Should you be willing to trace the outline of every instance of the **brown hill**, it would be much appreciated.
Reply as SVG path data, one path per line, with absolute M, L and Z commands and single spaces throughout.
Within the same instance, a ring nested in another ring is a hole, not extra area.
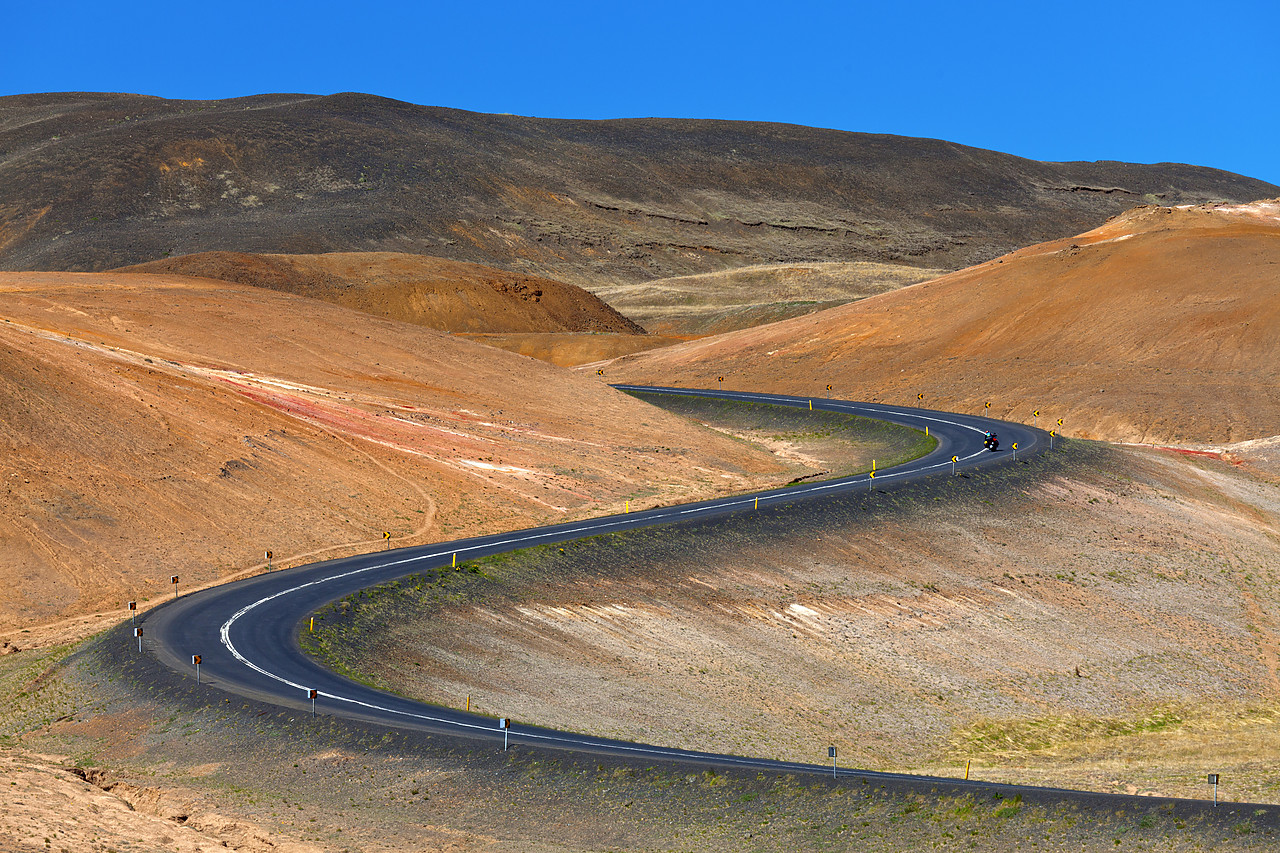
M 358 251 L 409 252 L 488 264 L 589 287 L 700 273 L 764 263 L 875 260 L 954 270 L 1033 243 L 1080 232 L 1139 202 L 1246 201 L 1280 194 L 1280 187 L 1221 171 L 1175 164 L 1043 163 L 941 141 L 760 123 L 661 119 L 579 121 L 476 114 L 348 93 L 324 97 L 276 94 L 217 101 L 178 101 L 133 95 L 66 93 L 0 97 L 0 268 L 102 270 L 178 255 L 217 250 L 275 253 Z
M 257 255 L 235 252 L 208 252 L 159 260 L 124 268 L 121 272 L 178 274 L 228 281 L 307 296 L 373 314 L 451 332 L 486 333 L 567 332 L 602 332 L 644 334 L 644 330 L 591 294 L 573 285 L 485 266 L 417 255 L 377 252 L 306 255 Z
M 804 317 L 618 359 L 608 368 L 611 379 L 708 385 L 725 375 L 725 386 L 824 395 L 829 382 L 838 396 L 912 404 L 923 394 L 926 406 L 979 412 L 989 402 L 992 416 L 1030 422 L 1050 426 L 1061 416 L 1065 434 L 1142 442 L 1235 442 L 1280 434 L 1280 350 L 1280 201 L 1248 205 L 1137 209 L 1082 236 L 1035 246 L 942 278 Z
M 0 480 L 0 585 L 0 628 L 37 623 L 168 594 L 170 575 L 178 574 L 183 588 L 262 568 L 265 550 L 273 550 L 276 566 L 377 547 L 388 530 L 395 546 L 611 511 L 625 505 L 699 497 L 768 481 L 785 470 L 774 458 L 609 389 L 600 381 L 434 331 L 271 290 L 194 278 L 122 274 L 0 273 Z

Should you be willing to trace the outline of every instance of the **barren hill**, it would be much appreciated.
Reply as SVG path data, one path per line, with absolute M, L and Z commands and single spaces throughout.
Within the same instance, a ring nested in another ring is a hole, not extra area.
M 64 93 L 0 98 L 0 268 L 101 271 L 176 255 L 218 250 L 275 253 L 358 251 L 410 252 L 488 264 L 589 287 L 721 270 L 762 263 L 875 260 L 951 270 L 983 261 L 1019 247 L 1089 229 L 1138 202 L 1246 201 L 1280 194 L 1280 187 L 1213 169 L 1173 164 L 1043 163 L 941 141 L 746 122 L 651 119 L 579 121 L 476 114 L 349 93 L 329 96 L 275 94 L 218 101 L 176 101 L 135 95 Z
M 399 253 L 334 253 L 315 255 L 257 255 L 235 252 L 208 252 L 155 261 L 125 268 L 121 272 L 177 274 L 229 281 L 303 295 L 377 315 L 451 332 L 486 333 L 602 332 L 643 334 L 644 330 L 588 292 L 569 284 L 480 265 Z
M 272 549 L 276 566 L 379 547 L 388 531 L 392 546 L 438 540 L 635 506 L 706 496 L 768 482 L 786 469 L 770 456 L 613 391 L 598 380 L 430 330 L 271 290 L 185 277 L 122 274 L 0 273 L 0 489 L 0 629 L 32 624 L 168 594 L 170 575 L 180 575 L 181 589 L 263 567 L 264 552 Z
M 1139 208 L 1079 237 L 1037 245 L 948 276 L 803 317 L 619 359 L 608 368 L 612 379 L 706 385 L 724 375 L 726 386 L 915 404 L 921 393 L 927 406 L 976 412 L 989 403 L 992 416 L 1024 421 L 1050 427 L 1061 416 L 1065 434 L 1123 441 L 1221 444 L 1280 435 L 1280 240 L 1280 200 L 1243 205 Z

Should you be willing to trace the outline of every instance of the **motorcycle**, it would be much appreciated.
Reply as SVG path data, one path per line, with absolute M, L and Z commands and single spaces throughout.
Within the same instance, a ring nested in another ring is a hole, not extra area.
M 993 433 L 987 433 L 984 442 L 984 447 L 991 452 L 997 452 L 999 447 L 999 438 Z

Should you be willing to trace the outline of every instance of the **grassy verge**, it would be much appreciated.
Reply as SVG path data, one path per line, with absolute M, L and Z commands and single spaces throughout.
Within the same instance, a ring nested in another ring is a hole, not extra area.
M 878 469 L 889 468 L 926 455 L 937 446 L 937 440 L 924 431 L 846 413 L 801 409 L 789 406 L 706 397 L 630 392 L 637 398 L 668 411 L 747 441 L 764 445 L 771 449 L 786 448 L 822 465 L 824 469 L 819 476 L 806 479 L 838 478 L 870 471 L 873 459 Z

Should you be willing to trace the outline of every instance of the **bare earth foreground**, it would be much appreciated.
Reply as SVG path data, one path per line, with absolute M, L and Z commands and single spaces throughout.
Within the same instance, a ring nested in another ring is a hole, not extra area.
M 1274 607 L 1277 488 L 1220 462 L 1077 445 L 1054 458 L 916 491 L 827 503 L 820 513 L 766 512 L 708 535 L 641 536 L 625 550 L 613 538 L 487 567 L 497 583 L 437 613 L 436 645 L 397 649 L 397 670 L 435 669 L 418 683 L 471 691 L 481 707 L 675 742 L 822 759 L 826 743 L 841 745 L 841 763 L 914 764 L 955 774 L 973 756 L 976 778 L 1077 783 L 1107 790 L 1195 794 L 1206 769 L 1223 773 L 1224 797 L 1275 800 Z M 1280 811 L 1274 807 L 1198 809 L 1156 798 L 1064 803 L 1054 794 L 1018 796 L 933 783 L 892 785 L 589 760 L 449 739 L 406 736 L 233 699 L 136 654 L 125 625 L 62 663 L 59 649 L 0 656 L 0 688 L 11 698 L 0 717 L 0 752 L 8 798 L 0 800 L 0 849 L 111 850 L 463 851 L 716 850 L 740 851 L 974 849 L 989 851 L 1274 850 Z M 388 616 L 375 595 L 354 611 Z
M 389 533 L 394 546 L 598 514 L 648 502 L 685 500 L 775 482 L 785 470 L 772 456 L 638 402 L 598 380 L 433 331 L 270 290 L 190 278 L 117 274 L 5 273 L 0 282 L 0 534 L 0 631 L 5 648 L 32 646 L 25 631 L 57 620 L 105 611 L 118 619 L 127 598 L 144 602 L 170 593 L 173 574 L 183 590 L 265 567 L 264 553 L 271 549 L 276 566 L 372 549 Z

